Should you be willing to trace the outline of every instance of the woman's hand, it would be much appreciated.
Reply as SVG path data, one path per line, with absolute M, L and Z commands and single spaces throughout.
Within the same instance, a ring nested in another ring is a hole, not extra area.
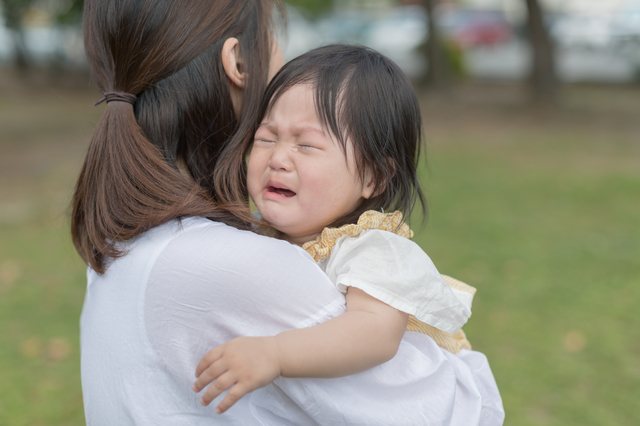
M 210 351 L 202 358 L 197 367 L 196 372 L 197 379 L 193 386 L 194 392 L 199 392 L 210 383 L 213 382 L 206 391 L 199 402 L 205 406 L 227 389 L 231 388 L 224 399 L 215 409 L 219 415 L 228 409 L 244 395 L 268 384 L 281 375 L 280 357 L 277 343 L 274 337 L 240 337 L 223 344 Z

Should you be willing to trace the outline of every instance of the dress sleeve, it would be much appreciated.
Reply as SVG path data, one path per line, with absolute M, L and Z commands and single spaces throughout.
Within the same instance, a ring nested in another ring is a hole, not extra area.
M 471 315 L 470 307 L 467 301 L 460 300 L 448 284 L 444 281 L 431 260 L 417 244 L 410 240 L 390 232 L 379 230 L 368 230 L 355 237 L 344 237 L 338 240 L 325 267 L 326 273 L 341 292 L 346 293 L 347 287 L 357 287 L 379 300 L 399 310 L 415 316 L 421 321 L 446 332 L 452 333 L 461 328 Z

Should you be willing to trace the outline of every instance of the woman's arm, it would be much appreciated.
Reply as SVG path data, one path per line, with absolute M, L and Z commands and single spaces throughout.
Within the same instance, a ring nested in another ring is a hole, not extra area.
M 228 394 L 216 408 L 216 412 L 223 413 L 244 395 L 275 380 L 278 376 L 289 377 L 307 377 L 328 378 L 346 376 L 363 371 L 390 360 L 395 355 L 407 325 L 408 315 L 391 307 L 356 288 L 350 288 L 347 294 L 347 312 L 324 323 L 309 328 L 289 330 L 272 337 L 245 337 L 232 340 L 212 350 L 200 361 L 196 372 L 197 380 L 192 388 L 198 392 L 215 380 L 201 398 L 201 404 L 207 405 L 225 390 L 231 388 Z

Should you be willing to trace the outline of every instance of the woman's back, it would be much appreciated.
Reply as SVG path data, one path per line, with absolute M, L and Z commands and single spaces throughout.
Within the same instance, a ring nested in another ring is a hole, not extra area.
M 106 273 L 102 276 L 90 269 L 88 273 L 88 287 L 81 320 L 81 351 L 82 383 L 87 424 L 121 425 L 136 424 L 198 424 L 189 416 L 183 417 L 197 406 L 197 396 L 187 388 L 181 390 L 175 379 L 162 364 L 162 360 L 154 350 L 148 334 L 148 323 L 145 310 L 146 293 L 150 274 L 160 254 L 176 234 L 176 222 L 171 222 L 145 233 L 130 244 L 121 244 L 122 248 L 129 251 L 127 255 L 113 262 Z M 169 417 L 164 417 L 169 413 L 174 413 Z

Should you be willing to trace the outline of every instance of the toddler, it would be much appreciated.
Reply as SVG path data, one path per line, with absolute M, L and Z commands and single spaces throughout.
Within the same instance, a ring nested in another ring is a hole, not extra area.
M 215 411 L 222 413 L 245 394 L 269 383 L 278 377 L 338 377 L 357 373 L 385 362 L 394 357 L 405 330 L 429 334 L 442 347 L 454 353 L 470 347 L 461 328 L 470 316 L 471 302 L 475 289 L 451 278 L 440 275 L 428 256 L 410 239 L 412 232 L 405 223 L 416 203 L 424 205 L 416 171 L 421 133 L 421 119 L 417 98 L 408 79 L 391 60 L 365 47 L 333 45 L 317 49 L 287 63 L 274 78 L 266 91 L 254 140 L 246 146 L 250 153 L 247 168 L 248 191 L 263 218 L 281 238 L 306 249 L 346 298 L 346 313 L 307 329 L 290 330 L 271 337 L 240 337 L 211 350 L 198 365 L 194 390 L 198 392 L 213 381 L 200 400 L 205 405 L 230 388 Z

